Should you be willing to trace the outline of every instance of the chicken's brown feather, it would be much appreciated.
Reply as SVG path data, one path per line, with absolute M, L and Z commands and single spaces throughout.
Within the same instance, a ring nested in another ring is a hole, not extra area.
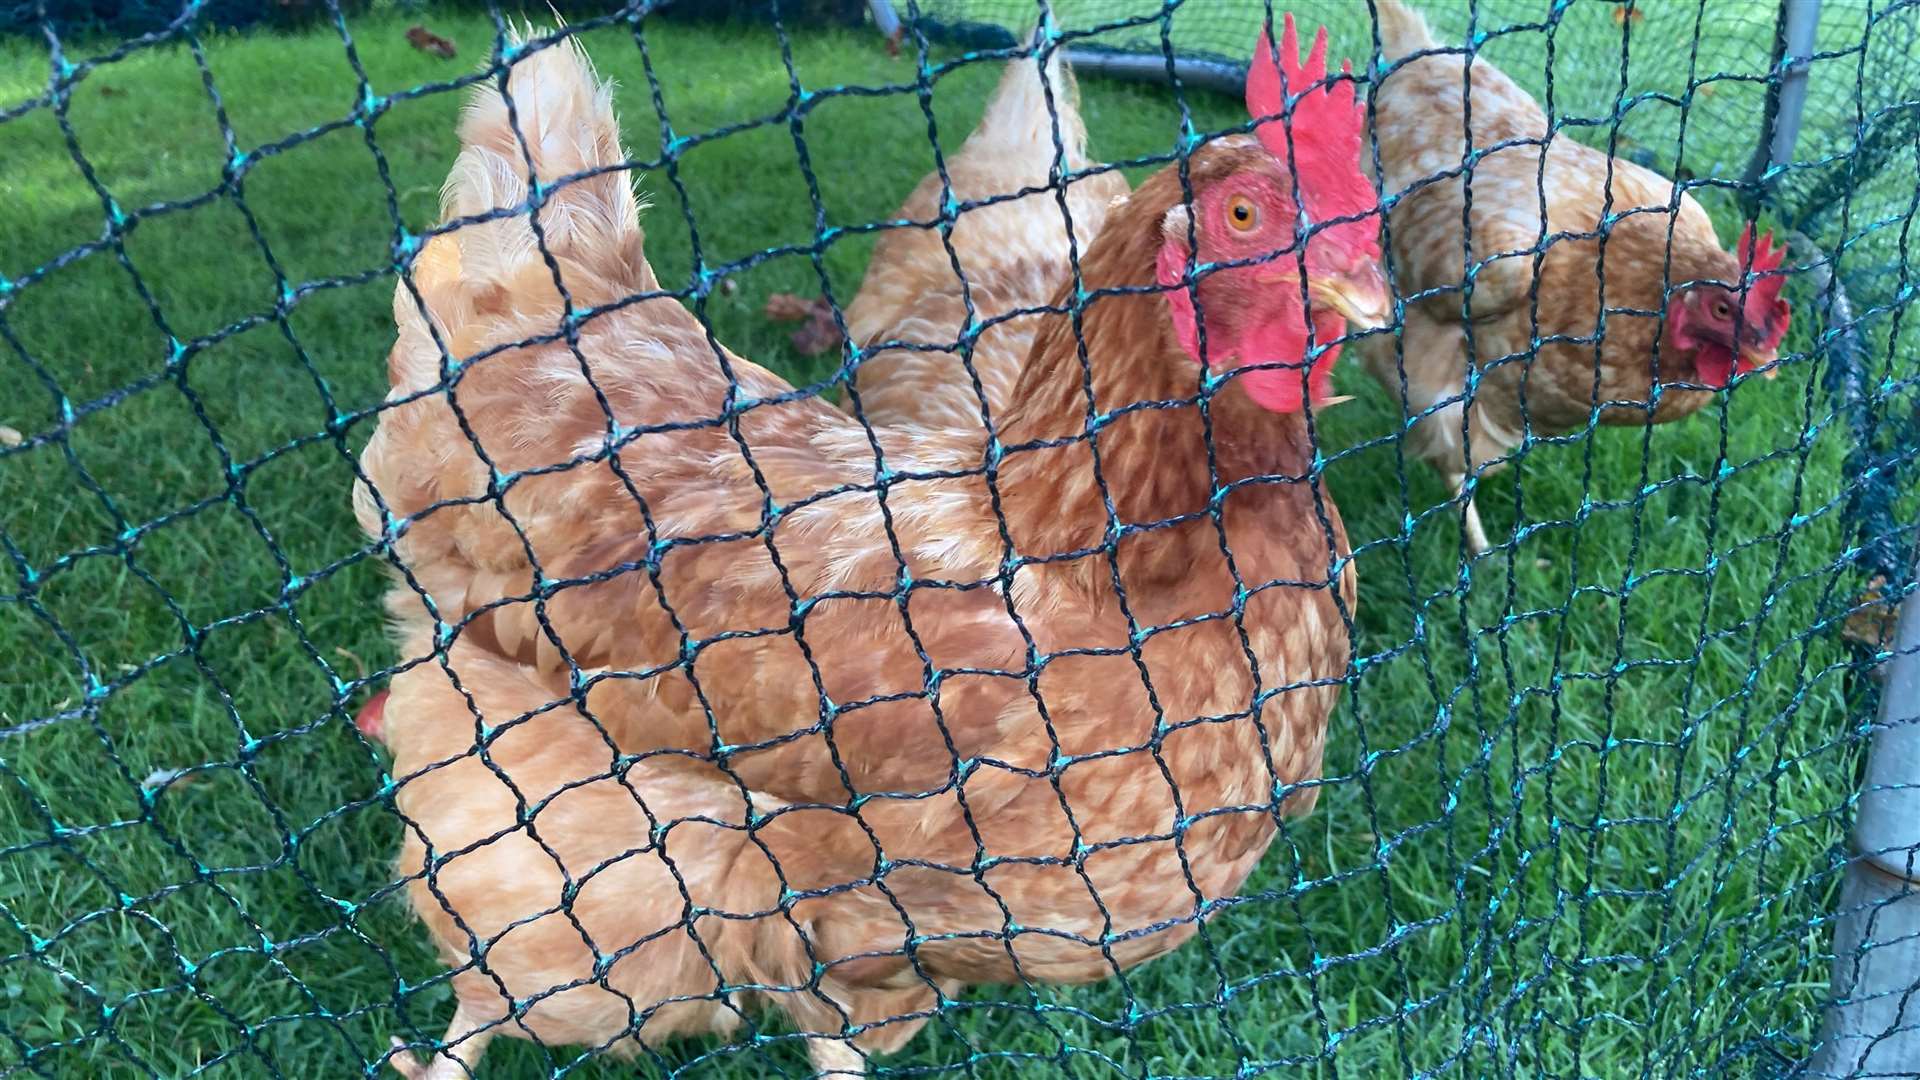
M 1559 434 L 1589 423 L 1640 424 L 1678 419 L 1704 406 L 1710 393 L 1663 384 L 1654 408 L 1655 361 L 1669 289 L 1696 280 L 1738 281 L 1739 266 L 1720 244 L 1704 209 L 1671 181 L 1624 159 L 1610 158 L 1551 128 L 1536 101 L 1488 61 L 1434 48 L 1423 22 L 1397 0 L 1378 0 L 1386 59 L 1417 55 L 1391 70 L 1376 92 L 1374 118 L 1385 193 L 1401 195 L 1388 220 L 1398 292 L 1415 300 L 1398 357 L 1389 338 L 1366 342 L 1368 368 L 1397 393 L 1404 362 L 1418 453 L 1454 475 L 1496 461 L 1521 443 L 1526 433 Z M 1695 379 L 1688 358 L 1670 346 L 1658 350 L 1660 383 Z M 1461 440 L 1469 365 L 1480 372 L 1466 419 L 1469 442 Z
M 1071 272 L 1070 248 L 1084 255 L 1102 228 L 1114 202 L 1129 193 L 1126 178 L 1089 160 L 1073 75 L 1056 50 L 1042 66 L 1032 57 L 1013 58 L 977 127 L 956 154 L 918 184 L 893 219 L 911 223 L 883 232 L 847 316 L 852 339 L 865 349 L 893 343 L 923 347 L 881 349 L 864 358 L 855 378 L 862 412 L 872 423 L 969 428 L 980 427 L 983 405 L 995 417 L 1005 410 L 1038 326 L 1038 315 L 1020 314 L 1047 305 Z M 1058 176 L 1074 177 L 1065 186 L 1064 210 Z
M 759 986 L 807 1035 L 838 1036 L 850 1018 L 863 1050 L 896 1049 L 917 1028 L 940 986 L 1015 978 L 1090 981 L 1173 948 L 1242 883 L 1274 834 L 1274 813 L 1311 807 L 1329 715 L 1346 671 L 1354 574 L 1338 512 L 1319 485 L 1303 420 L 1262 410 L 1233 382 L 1199 406 L 1199 368 L 1177 344 L 1159 294 L 1110 290 L 1151 283 L 1163 218 L 1185 196 L 1170 169 L 1117 209 L 1083 265 L 1094 300 L 1077 320 L 1045 315 L 1005 413 L 1004 452 L 988 485 L 985 432 L 897 426 L 880 432 L 889 471 L 883 480 L 861 424 L 712 343 L 694 316 L 667 298 L 634 303 L 578 321 L 570 336 L 469 356 L 555 332 L 562 305 L 526 239 L 497 224 L 415 281 L 426 309 L 400 302 L 394 397 L 366 451 L 358 509 L 434 602 L 397 583 L 390 598 L 404 657 L 386 712 L 413 902 L 457 973 L 457 1022 L 517 1017 L 509 1032 L 626 1049 L 676 1031 L 731 1030 L 740 998 L 718 987 Z M 547 196 L 588 199 L 556 256 L 568 285 L 595 296 L 652 281 L 634 223 L 604 185 Z M 515 100 L 584 95 L 595 127 L 612 121 L 564 45 L 531 54 L 513 68 Z M 471 131 L 460 181 L 512 201 L 515 174 Z M 1271 160 L 1246 142 L 1199 149 L 1187 165 L 1197 186 Z M 1081 338 L 1097 401 L 1121 414 L 1088 432 Z M 428 328 L 466 349 L 447 364 Z M 546 102 L 531 117 L 579 116 L 569 104 Z M 601 146 L 606 139 L 540 139 L 533 146 Z M 1125 531 L 1108 550 L 1110 498 Z M 447 645 L 435 624 L 464 626 Z

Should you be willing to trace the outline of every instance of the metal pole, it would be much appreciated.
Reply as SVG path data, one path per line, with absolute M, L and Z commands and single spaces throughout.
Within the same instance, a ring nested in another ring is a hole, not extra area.
M 1771 179 L 1771 171 L 1792 163 L 1806 100 L 1810 58 L 1815 49 L 1815 37 L 1820 15 L 1821 0 L 1782 0 L 1780 31 L 1773 64 L 1782 70 L 1778 81 L 1769 88 L 1762 139 L 1746 172 L 1745 181 L 1750 193 Z
M 1132 54 L 1106 50 L 1068 47 L 1061 50 L 1062 57 L 1078 73 L 1088 73 L 1135 81 L 1167 82 L 1166 57 L 1156 53 Z M 1172 66 L 1182 84 L 1237 96 L 1244 93 L 1247 66 L 1226 61 L 1176 57 Z M 897 48 L 902 34 L 903 26 L 891 0 L 869 0 L 869 10 L 876 27 L 888 40 L 890 47 Z
M 1062 53 L 1076 73 L 1102 75 L 1115 78 L 1151 82 L 1167 82 L 1167 63 L 1164 55 L 1157 53 L 1131 54 L 1068 47 Z M 1221 61 L 1175 57 L 1173 69 L 1183 85 L 1207 89 L 1234 96 L 1243 95 L 1247 71 L 1247 65 Z
M 1821 0 L 1786 0 L 1787 68 L 1781 79 L 1780 105 L 1770 145 L 1770 164 L 1776 168 L 1792 162 L 1806 99 L 1811 55 L 1815 50 L 1815 37 L 1820 16 Z
M 1831 1000 L 1810 1076 L 1824 1077 L 1920 1076 L 1920 589 L 1904 599 L 1883 686 L 1878 719 L 1874 725 L 1853 838 L 1857 857 L 1849 864 L 1842 888 L 1834 942 Z

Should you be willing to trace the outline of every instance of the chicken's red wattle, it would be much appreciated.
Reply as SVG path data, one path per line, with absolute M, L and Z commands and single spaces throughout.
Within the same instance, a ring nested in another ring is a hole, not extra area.
M 384 710 L 390 691 L 383 690 L 368 700 L 360 709 L 355 717 L 355 727 L 367 738 L 376 741 L 382 741 L 384 722 Z

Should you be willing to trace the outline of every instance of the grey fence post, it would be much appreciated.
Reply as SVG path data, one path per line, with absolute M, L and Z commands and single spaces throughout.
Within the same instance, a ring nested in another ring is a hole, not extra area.
M 1832 997 L 1810 1075 L 1821 1077 L 1908 1077 L 1920 1075 L 1920 593 L 1917 589 L 1904 600 L 1884 678 L 1878 722 L 1874 724 L 1852 841 L 1856 853 L 1843 880 L 1833 946 Z
M 1816 32 L 1820 16 L 1821 0 L 1781 0 L 1780 26 L 1774 57 L 1774 68 L 1784 68 L 1778 82 L 1769 87 L 1760 142 L 1746 171 L 1745 184 L 1750 196 L 1766 181 L 1770 170 L 1792 163 L 1806 100 L 1810 58 L 1815 49 Z

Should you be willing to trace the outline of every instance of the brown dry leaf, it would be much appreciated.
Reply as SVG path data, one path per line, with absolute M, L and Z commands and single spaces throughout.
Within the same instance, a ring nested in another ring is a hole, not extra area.
M 1612 14 L 1612 18 L 1616 25 L 1624 25 L 1630 20 L 1636 25 L 1644 19 L 1644 13 L 1637 9 L 1623 6 L 1615 8 Z
M 1884 575 L 1875 575 L 1867 589 L 1858 599 L 1842 626 L 1842 636 L 1851 642 L 1877 650 L 1883 650 L 1893 640 L 1897 619 L 1897 607 L 1885 599 L 1883 593 L 1886 583 Z
M 792 293 L 774 293 L 769 296 L 764 307 L 764 315 L 767 319 L 778 322 L 800 321 L 809 318 L 815 301 L 810 301 Z
M 454 43 L 448 39 L 430 31 L 422 25 L 414 25 L 405 32 L 406 40 L 417 50 L 438 56 L 443 59 L 454 59 L 457 53 Z
M 764 317 L 777 322 L 805 321 L 804 325 L 789 336 L 795 348 L 804 355 L 815 355 L 837 347 L 844 339 L 834 319 L 834 308 L 823 295 L 808 300 L 791 293 L 776 293 L 769 296 L 763 311 Z
M 807 324 L 789 335 L 794 347 L 804 355 L 815 355 L 838 347 L 844 339 L 835 321 L 832 306 L 823 298 L 819 298 L 810 309 Z
M 178 768 L 162 768 L 153 770 L 141 782 L 142 789 L 149 793 L 164 787 L 177 791 L 197 782 L 200 775 Z

